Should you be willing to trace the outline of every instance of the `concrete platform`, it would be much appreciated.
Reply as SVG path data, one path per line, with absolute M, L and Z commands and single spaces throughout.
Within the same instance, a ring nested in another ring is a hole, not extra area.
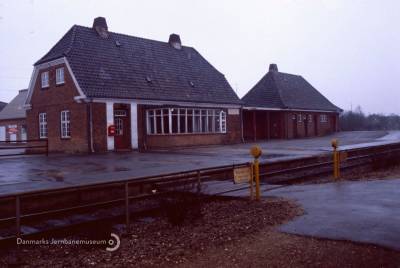
M 389 179 L 387 180 L 357 181 L 346 181 L 333 183 L 289 186 L 285 185 L 280 186 L 274 185 L 261 185 L 261 191 L 262 197 L 282 197 L 296 201 L 305 209 L 305 214 L 279 227 L 279 231 L 294 234 L 338 240 L 344 240 L 378 245 L 400 251 L 400 179 Z M 215 194 L 224 190 L 237 190 L 221 194 L 225 196 L 249 197 L 249 189 L 243 185 L 235 185 L 229 182 L 210 182 L 204 190 L 209 194 Z M 218 187 L 212 187 L 214 183 Z
M 42 189 L 47 189 L 124 179 L 131 179 L 143 177 L 210 167 L 248 162 L 252 160 L 248 152 L 253 143 L 232 145 L 200 147 L 185 149 L 166 150 L 144 153 L 114 153 L 94 155 L 58 155 L 27 157 L 0 158 L 0 196 L 12 193 L 18 193 Z M 372 131 L 363 132 L 344 132 L 329 136 L 315 138 L 292 140 L 280 140 L 256 143 L 262 147 L 264 153 L 260 161 L 276 161 L 324 154 L 331 151 L 330 142 L 332 138 L 338 138 L 343 146 L 363 146 L 400 141 L 400 132 Z
M 344 182 L 310 185 L 302 185 L 285 187 L 263 192 L 263 196 L 278 196 L 296 200 L 302 205 L 306 214 L 278 228 L 284 232 L 302 235 L 339 240 L 347 240 L 357 242 L 370 243 L 386 247 L 400 251 L 400 179 L 394 179 L 392 180 L 362 181 Z

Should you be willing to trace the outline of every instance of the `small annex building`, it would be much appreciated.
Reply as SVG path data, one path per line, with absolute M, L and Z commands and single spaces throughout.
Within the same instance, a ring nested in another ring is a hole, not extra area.
M 7 104 L 8 103 L 4 102 L 0 101 L 0 113 L 3 109 Z
M 276 139 L 286 139 L 317 136 L 325 135 L 333 132 L 338 131 L 338 120 L 339 114 L 342 110 L 333 104 L 301 76 L 287 73 L 279 72 L 276 64 L 271 64 L 267 73 L 242 99 L 244 103 L 243 112 L 243 136 L 246 141 L 250 141 Z
M 164 42 L 116 33 L 109 31 L 105 18 L 99 17 L 94 20 L 92 27 L 74 25 L 44 56 L 35 63 L 26 102 L 28 130 L 28 139 L 48 139 L 49 152 L 97 152 L 138 149 L 142 150 L 175 146 L 187 146 L 236 143 L 241 141 L 241 101 L 223 75 L 204 58 L 195 48 L 182 45 L 179 34 L 171 34 L 168 41 Z
M 27 95 L 28 89 L 20 90 L 19 91 L 18 95 L 7 104 L 0 112 L 0 141 L 23 141 L 27 140 L 26 112 L 24 106 Z

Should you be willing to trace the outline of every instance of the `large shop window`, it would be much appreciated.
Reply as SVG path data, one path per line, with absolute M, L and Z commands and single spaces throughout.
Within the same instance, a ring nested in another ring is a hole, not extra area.
M 165 108 L 161 109 L 150 109 L 146 111 L 147 133 L 150 134 L 175 134 L 198 133 L 226 133 L 226 112 L 218 109 L 200 109 L 178 108 Z

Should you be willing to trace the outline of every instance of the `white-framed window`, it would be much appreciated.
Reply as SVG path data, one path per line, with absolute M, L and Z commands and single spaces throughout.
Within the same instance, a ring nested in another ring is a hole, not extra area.
M 49 87 L 49 73 L 47 70 L 46 72 L 42 72 L 41 75 L 41 86 L 42 88 L 46 88 Z
M 62 111 L 61 112 L 61 122 L 60 127 L 61 125 L 61 138 L 69 138 L 71 137 L 70 126 L 70 111 L 66 110 Z
M 226 112 L 219 109 L 203 109 L 181 108 L 162 108 L 157 109 L 150 109 L 146 110 L 147 134 L 175 134 L 198 133 L 226 133 Z
M 43 139 L 47 138 L 48 134 L 47 127 L 47 114 L 45 113 L 39 113 L 39 138 Z
M 220 117 L 220 132 L 225 133 L 226 133 L 226 113 L 223 111 L 221 111 L 219 115 Z
M 57 85 L 62 84 L 65 82 L 64 77 L 64 67 L 60 67 L 62 68 L 57 68 L 56 71 L 56 83 Z
M 312 123 L 312 116 L 310 113 L 308 116 L 308 122 L 311 123 Z
M 302 114 L 298 114 L 298 123 L 302 123 Z
M 320 121 L 321 123 L 325 123 L 328 122 L 328 116 L 325 114 L 321 114 L 320 117 Z

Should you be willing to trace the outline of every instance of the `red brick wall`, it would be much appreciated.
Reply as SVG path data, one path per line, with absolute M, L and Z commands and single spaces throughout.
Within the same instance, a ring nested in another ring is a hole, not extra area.
M 8 128 L 10 125 L 16 125 L 17 127 L 17 141 L 19 141 L 22 139 L 21 136 L 21 130 L 24 125 L 26 130 L 26 119 L 22 118 L 20 119 L 14 119 L 0 120 L 0 126 L 4 126 L 5 127 L 6 135 L 6 140 L 10 140 L 10 137 L 9 133 Z
M 107 150 L 107 133 L 106 110 L 106 104 L 104 103 L 91 103 L 92 110 L 93 128 L 92 126 L 93 132 L 93 148 L 95 152 L 106 152 Z
M 320 120 L 318 117 L 318 132 L 319 136 L 325 135 L 336 131 L 336 122 L 335 118 L 337 118 L 337 115 L 335 114 L 327 114 L 328 116 L 328 122 L 320 122 Z
M 288 135 L 287 133 L 288 138 L 295 138 L 295 131 L 294 127 L 296 124 L 297 130 L 297 137 L 299 138 L 306 137 L 306 123 L 307 125 L 307 137 L 317 136 L 321 136 L 326 135 L 332 133 L 336 131 L 336 127 L 335 126 L 337 121 L 338 115 L 330 113 L 305 112 L 290 112 L 287 119 L 288 127 Z M 326 114 L 328 117 L 328 122 L 320 122 L 320 114 Z M 302 122 L 298 122 L 299 115 L 303 116 L 302 117 Z M 293 125 L 293 116 L 296 116 L 295 123 Z M 307 120 L 304 120 L 304 116 L 307 116 Z M 311 122 L 309 119 L 309 115 L 311 115 Z M 317 130 L 317 133 L 314 132 Z
M 27 111 L 28 139 L 39 139 L 39 120 L 38 115 L 43 112 L 47 113 L 48 143 L 50 152 L 88 152 L 89 148 L 88 141 L 88 121 L 87 104 L 77 103 L 73 98 L 79 95 L 66 66 L 62 64 L 60 65 L 51 67 L 40 71 L 35 84 L 33 94 L 31 100 L 31 109 Z M 71 117 L 71 138 L 66 139 L 62 139 L 60 131 L 60 112 L 64 110 L 69 110 Z M 59 85 L 55 85 L 56 68 L 64 67 L 65 84 Z M 43 89 L 41 87 L 41 73 L 45 71 L 49 71 L 50 87 Z
M 261 140 L 274 139 L 289 138 L 287 139 L 297 138 L 312 137 L 317 135 L 320 136 L 334 132 L 337 128 L 338 115 L 331 113 L 301 112 L 295 112 L 257 111 L 248 110 L 244 112 L 243 122 L 244 130 L 244 136 L 245 140 L 250 141 L 254 140 L 253 113 L 256 112 L 256 124 L 257 140 Z M 320 123 L 320 114 L 324 114 L 328 115 L 328 122 Z M 266 125 L 268 118 L 266 115 L 268 112 L 270 121 L 269 128 L 269 133 L 265 133 Z M 301 116 L 301 122 L 297 119 Z M 304 119 L 306 115 L 308 119 Z M 311 121 L 309 117 L 311 114 Z M 316 133 L 316 128 L 318 132 Z
M 202 145 L 227 144 L 237 143 L 241 142 L 241 115 L 229 115 L 226 109 L 227 117 L 227 132 L 223 134 L 210 134 L 206 133 L 198 134 L 155 135 L 147 135 L 146 128 L 145 110 L 149 106 L 138 105 L 138 132 L 139 146 L 141 150 L 158 148 L 179 147 Z M 157 108 L 153 106 L 152 108 Z

